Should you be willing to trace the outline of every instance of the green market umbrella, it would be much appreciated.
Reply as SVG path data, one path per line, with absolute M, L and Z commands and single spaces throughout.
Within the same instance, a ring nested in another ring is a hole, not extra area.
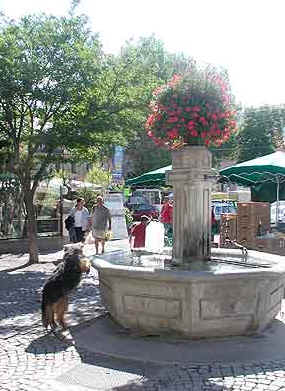
M 161 186 L 165 185 L 165 175 L 166 171 L 168 171 L 172 169 L 172 165 L 168 165 L 168 166 L 163 167 L 143 174 L 137 177 L 126 180 L 125 185 L 128 186 L 151 186 L 155 185 L 157 186 Z
M 227 181 L 251 188 L 252 196 L 252 201 L 263 201 L 272 202 L 277 201 L 277 209 L 280 199 L 285 199 L 285 151 L 280 150 L 271 154 L 260 157 L 220 170 L 221 181 Z

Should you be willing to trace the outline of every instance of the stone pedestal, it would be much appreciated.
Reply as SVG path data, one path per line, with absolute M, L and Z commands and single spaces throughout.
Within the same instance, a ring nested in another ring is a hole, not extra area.
M 211 193 L 211 181 L 212 171 L 211 167 L 212 163 L 211 154 L 209 150 L 203 146 L 187 146 L 179 150 L 173 151 L 172 158 L 172 170 L 167 173 L 167 182 L 173 186 L 174 196 L 174 212 L 173 219 L 174 237 L 173 258 L 176 263 L 188 263 L 197 258 L 206 259 L 210 257 L 211 211 L 210 201 Z
M 128 235 L 125 216 L 123 204 L 123 197 L 122 193 L 110 193 L 105 195 L 105 203 L 106 207 L 108 207 L 110 211 L 112 222 L 112 227 L 113 239 L 127 239 Z

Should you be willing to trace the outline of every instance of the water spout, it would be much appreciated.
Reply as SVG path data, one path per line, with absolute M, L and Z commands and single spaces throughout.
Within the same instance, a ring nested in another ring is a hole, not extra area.
M 240 244 L 235 241 L 228 238 L 226 238 L 225 241 L 227 243 L 233 245 L 237 248 L 241 249 L 242 253 L 242 257 L 244 262 L 247 262 L 248 255 L 248 251 L 246 247 Z

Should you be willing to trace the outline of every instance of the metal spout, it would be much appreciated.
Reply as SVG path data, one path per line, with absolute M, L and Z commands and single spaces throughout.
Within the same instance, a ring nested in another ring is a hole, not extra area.
M 241 249 L 242 253 L 242 257 L 244 262 L 247 262 L 248 255 L 248 251 L 246 247 L 228 238 L 227 239 L 226 237 L 225 242 L 235 246 L 237 248 Z

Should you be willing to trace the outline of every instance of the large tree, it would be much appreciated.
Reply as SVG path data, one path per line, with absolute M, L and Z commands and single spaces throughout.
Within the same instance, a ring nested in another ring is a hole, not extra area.
M 51 164 L 66 160 L 99 160 L 106 156 L 110 155 L 113 145 L 126 145 L 129 140 L 134 138 L 137 130 L 142 128 L 146 117 L 146 108 L 152 91 L 158 84 L 156 61 L 147 64 L 144 51 L 133 50 L 130 45 L 117 56 L 103 54 L 99 39 L 88 30 L 87 20 L 84 16 L 75 17 L 71 14 L 67 17 L 58 18 L 44 15 L 25 17 L 18 22 L 8 21 L 2 23 L 0 34 L 0 146 L 8 158 L 10 169 L 20 180 L 27 212 L 27 232 L 29 240 L 30 262 L 38 262 L 38 252 L 36 238 L 36 225 L 33 200 L 39 182 L 50 173 Z
M 237 150 L 236 157 L 238 162 L 242 162 L 261 156 L 272 153 L 281 141 L 282 128 L 285 126 L 285 106 L 262 106 L 260 107 L 251 107 L 244 110 L 239 134 L 237 136 Z
M 157 74 L 157 65 L 155 61 L 149 62 L 150 53 L 146 56 L 147 50 L 137 50 L 131 43 L 127 43 L 119 55 L 105 55 L 102 64 L 102 72 L 96 77 L 96 82 L 82 101 L 80 105 L 75 106 L 72 112 L 72 122 L 69 116 L 61 116 L 61 125 L 69 133 L 74 126 L 88 132 L 89 136 L 78 145 L 78 138 L 70 139 L 69 150 L 72 155 L 86 159 L 99 162 L 112 155 L 114 145 L 121 145 L 125 146 L 140 137 L 146 118 L 147 107 L 153 90 L 160 83 Z
M 74 128 L 67 133 L 65 129 L 60 127 L 61 117 L 66 118 L 83 99 L 101 71 L 101 46 L 97 37 L 91 35 L 87 27 L 85 18 L 71 16 L 59 18 L 43 15 L 33 15 L 22 18 L 19 22 L 2 20 L 0 35 L 0 142 L 10 160 L 9 169 L 19 178 L 27 213 L 27 231 L 29 242 L 30 263 L 38 261 L 38 252 L 36 238 L 36 225 L 33 198 L 39 183 L 48 173 L 51 164 L 55 161 L 63 147 L 72 139 L 84 137 L 84 133 Z

